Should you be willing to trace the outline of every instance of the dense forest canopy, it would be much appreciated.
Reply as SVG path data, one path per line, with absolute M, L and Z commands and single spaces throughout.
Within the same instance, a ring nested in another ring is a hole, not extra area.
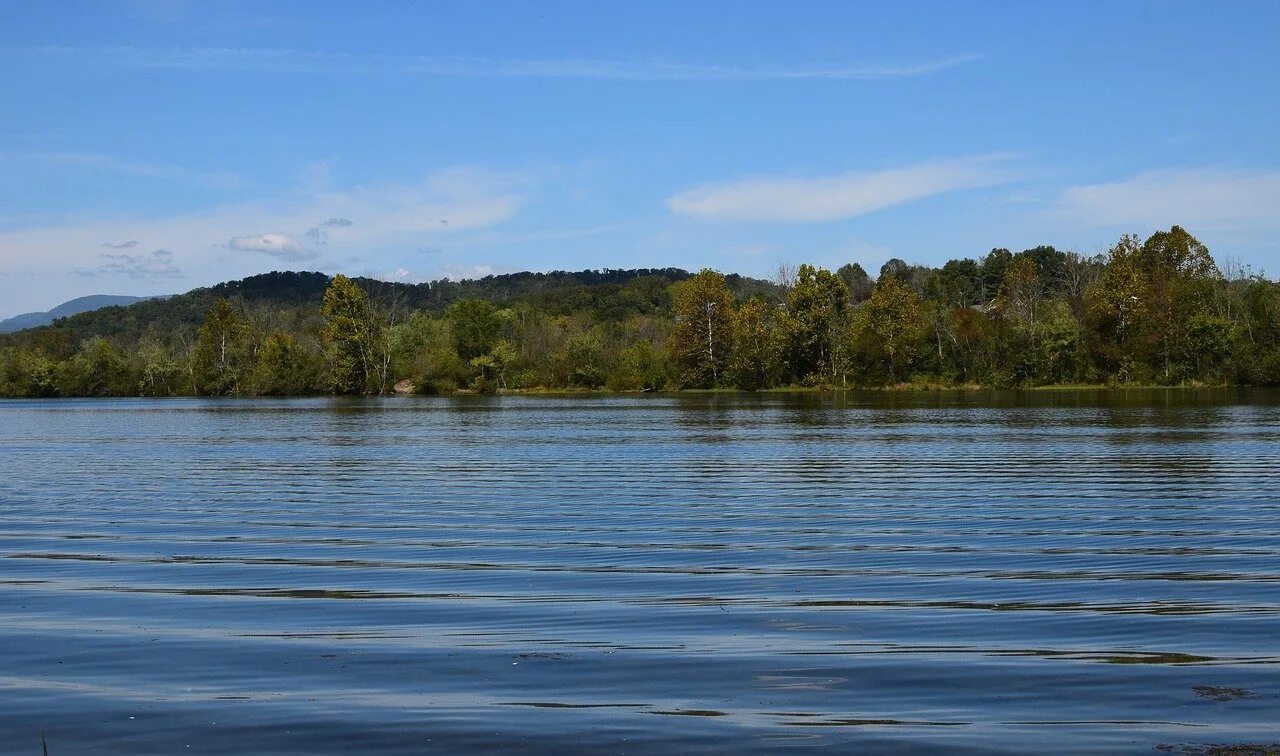
M 575 389 L 625 391 L 910 385 L 1011 387 L 1057 384 L 1280 384 L 1280 285 L 1255 274 L 1221 270 L 1205 246 L 1177 225 L 1144 240 L 1126 235 L 1105 255 L 1087 256 L 1043 245 L 1017 253 L 997 248 L 979 259 L 956 259 L 936 268 L 889 260 L 874 278 L 855 262 L 830 271 L 808 265 L 781 269 L 772 282 L 704 270 L 695 275 L 676 268 L 527 273 L 412 285 L 313 273 L 274 272 L 170 297 L 74 315 L 47 326 L 0 337 L 0 396 L 255 395 Z

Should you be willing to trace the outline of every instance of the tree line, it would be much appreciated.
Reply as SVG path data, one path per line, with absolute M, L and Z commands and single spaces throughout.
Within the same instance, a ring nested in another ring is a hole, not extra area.
M 1090 256 L 1043 246 L 1016 253 L 999 248 L 978 259 L 956 259 L 936 268 L 889 260 L 874 279 L 856 262 L 832 271 L 809 265 L 780 269 L 772 283 L 704 270 L 694 276 L 674 269 L 489 277 L 469 289 L 445 282 L 415 288 L 320 274 L 270 274 L 274 279 L 223 284 L 182 305 L 147 303 L 86 314 L 80 320 L 13 335 L 0 342 L 0 396 L 270 395 L 488 392 L 543 389 L 634 391 L 701 389 L 841 388 L 908 385 L 1018 387 L 1055 384 L 1280 385 L 1280 284 L 1238 268 L 1223 272 L 1204 245 L 1178 226 L 1144 239 L 1124 235 L 1107 253 Z M 151 318 L 195 302 L 207 304 L 199 323 Z M 265 285 L 287 294 L 255 297 L 250 293 Z

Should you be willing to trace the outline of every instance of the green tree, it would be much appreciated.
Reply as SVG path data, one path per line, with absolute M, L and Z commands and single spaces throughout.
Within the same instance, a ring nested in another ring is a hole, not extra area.
M 1206 247 L 1180 227 L 1174 225 L 1169 232 L 1157 232 L 1140 245 L 1136 237 L 1126 235 L 1113 247 L 1096 286 L 1092 288 L 1088 314 L 1100 359 L 1117 379 L 1124 381 L 1156 379 L 1163 383 L 1178 383 L 1195 372 L 1198 359 L 1192 336 L 1192 322 L 1204 324 L 1211 311 L 1214 287 L 1220 285 L 1221 277 Z
M 512 364 L 516 362 L 519 355 L 511 343 L 504 339 L 499 339 L 492 347 L 488 353 L 471 359 L 470 364 L 479 371 L 476 387 L 483 392 L 507 388 L 506 375 Z
M 377 385 L 377 351 L 382 338 L 382 330 L 374 315 L 367 292 L 346 276 L 340 274 L 335 276 L 324 293 L 322 308 L 322 315 L 325 322 L 322 334 L 328 357 L 329 381 L 333 389 L 340 393 L 361 393 L 386 390 L 384 386 Z
M 748 390 L 757 390 L 770 387 L 775 383 L 777 375 L 778 342 L 774 331 L 773 308 L 765 301 L 757 296 L 737 307 L 733 323 L 732 373 L 735 384 L 739 387 Z
M 1156 232 L 1143 243 L 1140 253 L 1146 280 L 1146 295 L 1149 300 L 1148 310 L 1153 317 L 1147 324 L 1149 331 L 1148 340 L 1155 353 L 1156 367 L 1163 383 L 1178 382 L 1194 371 L 1199 358 L 1192 340 L 1192 322 L 1200 322 L 1202 336 L 1212 329 L 1209 325 L 1213 286 L 1221 276 L 1206 246 L 1178 226 L 1174 226 L 1168 231 Z
M 662 352 L 650 341 L 642 340 L 621 350 L 617 364 L 606 380 L 606 387 L 612 391 L 654 391 L 664 389 L 671 379 L 670 367 Z
M 262 395 L 289 396 L 314 392 L 319 370 L 316 358 L 291 335 L 284 333 L 272 333 L 265 339 L 259 353 L 253 376 L 254 393 Z
M 673 285 L 671 289 L 675 312 L 675 325 L 671 341 L 673 359 L 679 372 L 681 385 L 688 387 L 711 387 L 719 385 L 729 363 L 732 334 L 733 298 L 723 275 L 710 269 L 703 269 L 699 274 Z
M 455 302 L 446 309 L 445 316 L 451 323 L 458 354 L 464 360 L 469 361 L 488 354 L 501 336 L 502 322 L 498 309 L 490 302 L 478 299 L 464 299 Z
M 1013 256 L 1009 250 L 1004 248 L 994 248 L 982 259 L 980 268 L 981 276 L 981 297 L 984 302 L 989 302 L 998 296 L 1006 274 L 1007 269 L 1012 263 Z
M 78 353 L 60 367 L 56 380 L 59 393 L 64 396 L 133 396 L 137 390 L 137 380 L 126 358 L 106 339 L 99 335 L 84 341 Z
M 925 328 L 923 306 L 920 298 L 896 277 L 890 276 L 880 281 L 868 302 L 856 311 L 852 328 L 858 353 L 868 368 L 871 376 L 885 378 L 889 384 L 904 379 L 919 349 Z
M 846 264 L 837 269 L 836 274 L 845 283 L 851 303 L 857 303 L 867 300 L 875 284 L 863 267 L 857 262 Z
M 183 368 L 164 346 L 152 339 L 144 339 L 136 346 L 135 357 L 139 367 L 138 371 L 140 375 L 138 393 L 144 396 L 172 396 L 182 391 Z
M 952 308 L 965 307 L 983 303 L 983 275 L 981 267 L 974 259 L 949 260 L 931 279 L 929 289 L 931 297 L 940 301 Z
M 608 361 L 602 332 L 597 328 L 590 328 L 571 337 L 564 349 L 563 363 L 567 374 L 567 386 L 595 389 L 604 386 L 609 370 Z
M 249 325 L 242 313 L 227 300 L 222 299 L 210 310 L 199 329 L 192 355 L 192 377 L 195 393 L 218 396 L 240 393 L 242 381 L 246 376 L 252 360 L 252 340 Z
M 785 312 L 781 323 L 786 345 L 787 369 L 794 381 L 812 383 L 843 383 L 844 331 L 848 291 L 843 279 L 829 272 L 806 264 L 800 266 L 794 286 L 788 295 Z M 886 278 L 898 279 L 891 275 Z
M 57 365 L 40 349 L 21 347 L 0 348 L 0 396 L 15 397 L 48 397 L 57 395 Z

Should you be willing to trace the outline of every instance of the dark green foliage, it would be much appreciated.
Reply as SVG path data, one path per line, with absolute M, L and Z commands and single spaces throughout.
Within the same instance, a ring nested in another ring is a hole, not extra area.
M 860 264 L 855 262 L 843 265 L 836 271 L 836 275 L 843 280 L 848 291 L 850 302 L 855 304 L 867 300 L 874 286 L 874 282 Z
M 323 365 L 316 354 L 302 347 L 292 335 L 274 332 L 266 338 L 259 351 L 257 362 L 252 378 L 252 390 L 254 394 L 284 396 L 311 393 L 320 381 Z
M 55 382 L 58 393 L 65 396 L 127 396 L 137 394 L 138 386 L 135 374 L 126 358 L 104 337 L 94 337 L 85 341 L 76 355 L 58 367 Z
M 985 296 L 983 268 L 974 260 L 966 258 L 948 261 L 930 280 L 929 296 L 951 307 L 966 307 L 982 304 Z

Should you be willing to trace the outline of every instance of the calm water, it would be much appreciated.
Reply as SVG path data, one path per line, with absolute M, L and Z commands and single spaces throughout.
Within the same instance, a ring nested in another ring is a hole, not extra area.
M 1196 392 L 693 397 L 22 401 L 0 403 L 0 752 L 38 753 L 42 725 L 51 753 L 401 753 L 511 750 L 585 752 L 850 750 L 864 752 L 1150 752 L 1158 745 L 1277 742 L 1280 733 L 1280 393 Z

